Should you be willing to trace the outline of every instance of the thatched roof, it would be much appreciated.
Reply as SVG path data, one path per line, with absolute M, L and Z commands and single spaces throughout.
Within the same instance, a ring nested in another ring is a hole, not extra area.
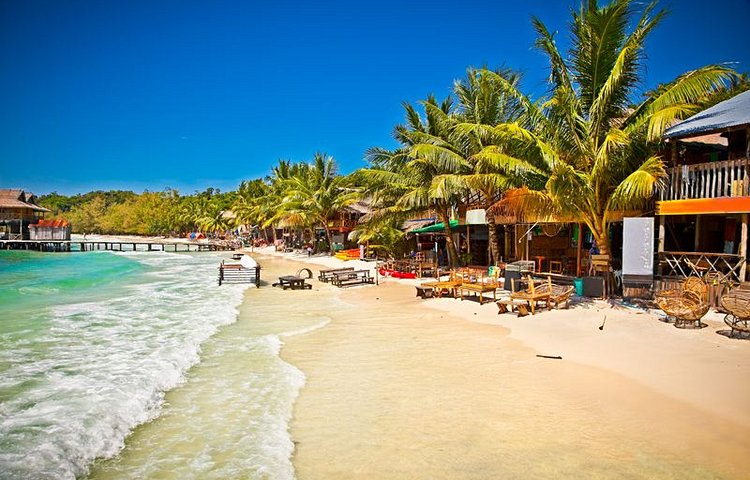
M 0 208 L 6 208 L 29 209 L 41 212 L 49 212 L 50 210 L 36 204 L 36 198 L 32 193 L 24 191 L 20 189 L 0 189 Z
M 369 202 L 360 201 L 355 203 L 354 203 L 344 207 L 343 210 L 352 212 L 364 215 L 371 213 L 372 209 Z

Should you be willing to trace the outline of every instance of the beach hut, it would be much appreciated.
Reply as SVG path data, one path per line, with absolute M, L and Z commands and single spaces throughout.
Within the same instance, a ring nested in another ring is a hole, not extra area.
M 664 135 L 669 147 L 668 162 L 668 187 L 662 191 L 656 203 L 656 216 L 658 220 L 658 241 L 657 248 L 661 273 L 665 276 L 686 276 L 697 275 L 711 279 L 715 284 L 745 282 L 748 233 L 748 216 L 750 209 L 750 90 L 715 105 L 667 129 Z
M 29 240 L 30 236 L 29 229 L 29 225 L 35 223 L 51 210 L 38 206 L 36 196 L 21 189 L 0 189 L 0 239 L 9 240 Z
M 68 241 L 71 239 L 71 225 L 67 220 L 61 219 L 52 219 L 48 220 L 40 219 L 37 222 L 28 226 L 29 230 L 29 239 L 39 241 L 55 240 Z

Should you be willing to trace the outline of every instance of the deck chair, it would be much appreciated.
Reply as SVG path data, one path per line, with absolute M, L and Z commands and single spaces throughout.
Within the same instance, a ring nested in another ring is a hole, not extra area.
M 515 279 L 511 279 L 512 292 L 510 296 L 511 300 L 518 300 L 527 302 L 533 316 L 538 302 L 544 302 L 549 310 L 550 304 L 550 298 L 552 289 L 551 278 L 536 284 L 530 276 L 526 280 L 528 287 L 524 290 L 515 291 Z

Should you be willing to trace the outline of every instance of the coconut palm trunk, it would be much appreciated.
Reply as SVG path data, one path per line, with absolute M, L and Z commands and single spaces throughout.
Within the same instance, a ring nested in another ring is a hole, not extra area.
M 494 215 L 488 213 L 486 219 L 488 230 L 488 236 L 490 247 L 490 252 L 491 256 L 490 261 L 490 265 L 497 265 L 501 259 L 499 241 L 497 233 L 496 224 Z M 489 212 L 493 201 L 489 199 L 485 201 L 484 206 L 485 212 Z
M 453 268 L 460 266 L 460 261 L 450 225 L 450 218 L 446 210 L 441 209 L 438 213 L 439 218 L 443 224 L 443 231 L 446 237 L 446 250 L 448 255 L 449 265 Z

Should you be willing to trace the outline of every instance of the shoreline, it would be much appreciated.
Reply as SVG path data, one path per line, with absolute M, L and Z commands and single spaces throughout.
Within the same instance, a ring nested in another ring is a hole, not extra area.
M 424 478 L 488 478 L 469 475 L 452 461 L 433 458 L 436 443 L 447 449 L 463 449 L 456 441 L 466 435 L 491 438 L 501 434 L 483 424 L 496 420 L 494 394 L 502 398 L 502 385 L 480 383 L 473 375 L 481 373 L 487 379 L 505 375 L 501 366 L 509 367 L 512 384 L 524 392 L 540 388 L 533 378 L 545 372 L 544 393 L 537 392 L 554 404 L 568 402 L 576 408 L 589 403 L 594 414 L 584 410 L 576 413 L 588 426 L 604 419 L 631 443 L 653 442 L 672 456 L 673 444 L 701 453 L 694 455 L 699 467 L 708 465 L 738 479 L 750 463 L 745 454 L 750 448 L 750 418 L 746 411 L 750 387 L 740 380 L 750 367 L 750 344 L 714 333 L 723 324 L 716 314 L 704 320 L 710 326 L 700 330 L 680 330 L 658 320 L 653 313 L 614 307 L 603 301 L 586 301 L 566 310 L 555 310 L 521 318 L 508 314 L 498 315 L 496 306 L 452 299 L 416 299 L 413 286 L 424 280 L 380 278 L 380 287 L 358 287 L 340 290 L 313 280 L 313 284 L 348 305 L 324 328 L 303 336 L 286 339 L 280 356 L 303 371 L 309 380 L 299 393 L 290 427 L 292 438 L 298 445 L 293 459 L 300 478 L 347 478 L 353 475 L 395 478 L 412 475 Z M 278 253 L 269 249 L 255 249 L 255 254 L 279 258 L 298 265 L 333 267 L 345 263 L 333 257 Z M 482 470 L 500 475 L 505 471 L 493 463 Z M 351 261 L 347 265 L 374 269 L 374 263 Z M 538 359 L 535 354 L 560 355 L 563 360 Z M 533 394 L 519 393 L 525 403 L 537 401 Z M 576 419 L 560 418 L 560 425 L 576 425 Z M 401 450 L 411 442 L 419 446 L 419 451 Z M 660 426 L 642 439 L 637 432 Z M 399 397 L 414 388 L 416 399 Z M 603 330 L 598 330 L 605 312 L 608 318 Z M 437 462 L 443 470 L 431 471 L 431 462 Z M 447 391 L 452 407 L 445 409 Z M 484 447 L 473 445 L 478 451 L 490 454 Z M 396 376 L 386 373 L 393 368 L 400 373 Z M 321 452 L 333 452 L 335 461 Z M 392 419 L 383 419 L 382 412 L 388 412 Z M 443 426 L 435 431 L 425 425 Z M 439 345 L 431 336 L 440 335 Z

